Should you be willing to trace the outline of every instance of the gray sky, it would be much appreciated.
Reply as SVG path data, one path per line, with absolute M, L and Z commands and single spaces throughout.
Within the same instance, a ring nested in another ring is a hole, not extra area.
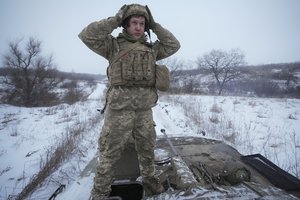
M 181 44 L 181 48 L 173 57 L 187 62 L 194 61 L 200 56 L 214 49 L 229 50 L 233 48 L 240 48 L 246 55 L 245 60 L 250 65 L 277 63 L 300 61 L 300 0 L 179 0 L 165 0 L 161 1 L 147 0 L 127 1 L 95 0 L 0 0 L 0 44 L 1 64 L 3 55 L 7 48 L 9 41 L 15 41 L 22 38 L 26 40 L 31 36 L 35 37 L 43 42 L 43 52 L 45 56 L 52 54 L 59 70 L 69 72 L 73 71 L 83 73 L 105 73 L 108 62 L 90 50 L 79 40 L 78 35 L 83 28 L 90 23 L 114 15 L 123 4 L 138 3 L 149 6 L 155 20 L 168 29 L 178 38 Z M 118 29 L 112 33 L 115 35 L 122 30 Z

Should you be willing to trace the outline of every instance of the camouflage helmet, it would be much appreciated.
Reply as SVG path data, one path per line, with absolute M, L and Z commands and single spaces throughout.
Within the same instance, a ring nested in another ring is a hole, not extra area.
M 139 4 L 132 4 L 128 5 L 128 8 L 126 12 L 123 16 L 122 23 L 122 27 L 125 28 L 126 22 L 125 24 L 126 20 L 128 20 L 130 16 L 135 15 L 139 15 L 144 16 L 146 21 L 146 25 L 145 30 L 148 30 L 148 26 L 147 25 L 149 22 L 149 15 L 147 10 L 146 7 Z

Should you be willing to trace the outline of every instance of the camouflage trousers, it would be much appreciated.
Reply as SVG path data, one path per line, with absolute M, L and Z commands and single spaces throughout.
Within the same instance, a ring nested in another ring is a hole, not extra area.
M 120 158 L 123 151 L 128 143 L 133 140 L 138 156 L 140 172 L 142 177 L 153 177 L 155 172 L 154 161 L 154 150 L 156 138 L 156 135 L 154 127 L 155 125 L 153 119 L 152 109 L 133 111 L 135 110 L 113 110 L 108 108 L 105 113 L 105 118 L 101 133 L 99 140 L 100 164 L 98 165 L 94 181 L 94 186 L 92 192 L 92 196 L 97 196 L 108 195 L 111 191 L 111 184 L 113 180 L 115 164 Z

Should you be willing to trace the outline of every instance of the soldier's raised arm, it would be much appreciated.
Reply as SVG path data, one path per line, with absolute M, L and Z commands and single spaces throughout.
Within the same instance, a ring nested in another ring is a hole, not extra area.
M 114 39 L 111 35 L 111 34 L 116 28 L 121 27 L 122 21 L 123 16 L 126 11 L 127 7 L 127 5 L 123 5 L 120 9 L 115 16 L 110 17 L 106 19 L 102 19 L 102 20 L 90 23 L 87 27 L 84 28 L 78 36 L 83 41 L 86 46 L 96 53 L 108 59 L 110 58 L 111 50 L 112 49 L 111 47 L 115 44 Z
M 147 10 L 148 11 L 150 20 L 149 24 L 149 28 L 155 33 L 158 39 L 159 40 L 154 43 L 154 48 L 156 48 L 158 53 L 156 59 L 158 60 L 163 59 L 172 55 L 178 51 L 180 47 L 180 43 L 179 42 L 173 34 L 168 30 L 160 25 L 159 23 L 155 22 L 155 21 L 148 6 L 146 6 Z

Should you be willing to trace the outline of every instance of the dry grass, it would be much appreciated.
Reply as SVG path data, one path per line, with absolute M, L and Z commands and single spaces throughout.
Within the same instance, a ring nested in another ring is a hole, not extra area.
M 219 106 L 217 105 L 219 104 L 214 103 L 210 110 L 210 112 L 217 113 L 221 113 L 222 112 L 222 108 Z
M 92 129 L 99 121 L 99 115 L 95 115 L 86 121 L 79 121 L 75 124 L 79 124 L 73 127 L 66 130 L 66 134 L 60 139 L 60 141 L 56 147 L 53 147 L 47 150 L 45 155 L 40 158 L 40 171 L 31 178 L 29 182 L 18 195 L 15 199 L 18 200 L 24 199 L 34 192 L 38 187 L 40 187 L 47 178 L 60 167 L 63 162 L 69 159 L 72 155 L 80 150 L 77 149 L 79 143 L 82 139 L 84 133 Z
M 166 97 L 168 101 L 173 102 L 184 109 L 184 114 L 190 119 L 190 123 L 197 127 L 196 133 L 200 133 L 205 132 L 205 136 L 211 137 L 222 141 L 238 149 L 242 153 L 247 155 L 249 154 L 260 153 L 280 167 L 299 178 L 300 176 L 300 155 L 299 151 L 300 147 L 300 141 L 298 141 L 295 133 L 288 133 L 284 127 L 279 127 L 274 130 L 274 127 L 270 127 L 270 124 L 263 124 L 265 131 L 266 132 L 260 133 L 259 123 L 258 125 L 255 121 L 251 121 L 248 123 L 244 122 L 244 124 L 236 124 L 234 119 L 229 119 L 225 112 L 223 112 L 221 106 L 215 102 L 209 110 L 206 110 L 206 107 L 202 105 L 201 101 L 197 102 L 197 98 L 193 99 L 189 99 L 189 103 L 186 103 L 184 98 L 178 97 Z M 269 113 L 258 112 L 256 117 L 261 119 L 270 118 Z M 252 100 L 247 103 L 252 108 L 259 106 L 257 101 Z M 292 120 L 296 120 L 297 113 L 291 113 L 286 117 Z M 283 155 L 281 151 L 286 151 L 285 158 L 287 158 L 287 162 L 282 161 L 279 155 Z M 242 103 L 234 99 L 233 104 L 236 105 Z M 285 137 L 280 137 L 288 134 L 291 138 Z M 260 143 L 261 148 L 256 145 Z M 244 131 L 241 133 L 237 130 Z M 262 133 L 261 137 L 257 136 Z

